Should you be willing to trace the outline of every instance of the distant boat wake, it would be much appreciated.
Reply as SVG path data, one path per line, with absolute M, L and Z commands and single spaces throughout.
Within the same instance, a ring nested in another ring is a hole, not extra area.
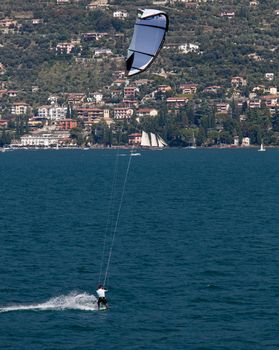
M 0 307 L 0 313 L 7 312 L 23 311 L 27 310 L 36 311 L 45 311 L 49 310 L 52 311 L 75 310 L 90 311 L 94 311 L 98 309 L 97 305 L 97 301 L 96 296 L 85 293 L 81 293 L 73 292 L 68 295 L 63 295 L 49 299 L 49 300 L 43 303 L 37 304 L 32 304 L 22 305 L 18 304 L 5 307 Z

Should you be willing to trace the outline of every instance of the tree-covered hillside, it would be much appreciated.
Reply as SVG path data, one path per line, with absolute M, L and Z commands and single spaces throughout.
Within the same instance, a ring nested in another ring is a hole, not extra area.
M 125 58 L 133 30 L 138 8 L 159 8 L 167 12 L 170 18 L 170 27 L 163 49 L 155 63 L 139 78 L 152 79 L 150 83 L 141 87 L 137 94 L 138 104 L 144 107 L 157 108 L 160 112 L 158 118 L 146 118 L 137 126 L 133 124 L 123 127 L 132 132 L 143 129 L 159 131 L 174 145 L 183 145 L 191 140 L 194 128 L 198 144 L 232 143 L 234 135 L 249 136 L 253 143 L 259 143 L 264 136 L 270 143 L 277 143 L 278 122 L 277 101 L 261 99 L 262 95 L 276 94 L 279 83 L 279 5 L 277 0 L 231 0 L 219 1 L 215 0 L 186 2 L 178 0 L 161 1 L 159 6 L 157 1 L 128 1 L 114 0 L 106 1 L 76 0 L 0 0 L 0 81 L 3 89 L 17 90 L 16 97 L 11 98 L 3 95 L 1 99 L 2 116 L 7 117 L 14 101 L 23 101 L 33 108 L 31 115 L 36 115 L 36 108 L 48 102 L 48 97 L 52 94 L 60 95 L 63 103 L 67 103 L 65 96 L 69 93 L 90 93 L 101 90 L 110 109 L 114 109 L 113 104 L 123 102 L 123 97 L 111 91 L 111 85 L 125 68 Z M 187 99 L 187 105 L 171 109 L 167 103 L 167 97 L 180 97 Z M 198 90 L 193 93 L 183 92 L 181 85 L 186 83 L 196 84 Z M 124 11 L 128 16 L 122 19 L 114 16 L 116 11 Z M 158 91 L 158 85 L 170 86 L 171 90 L 166 92 Z M 233 78 L 238 76 L 243 83 L 234 85 Z M 216 87 L 214 94 L 208 92 L 207 87 Z M 135 83 L 138 77 L 130 78 L 130 86 Z M 273 73 L 272 79 L 268 81 L 266 73 Z M 227 103 L 228 107 L 217 104 Z

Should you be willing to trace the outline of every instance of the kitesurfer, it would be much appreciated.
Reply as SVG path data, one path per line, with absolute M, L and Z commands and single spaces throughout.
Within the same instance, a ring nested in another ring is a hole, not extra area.
M 100 309 L 101 304 L 105 306 L 106 310 L 108 308 L 108 304 L 106 299 L 105 294 L 108 290 L 104 288 L 104 286 L 100 284 L 97 289 L 96 292 L 98 296 L 98 309 Z

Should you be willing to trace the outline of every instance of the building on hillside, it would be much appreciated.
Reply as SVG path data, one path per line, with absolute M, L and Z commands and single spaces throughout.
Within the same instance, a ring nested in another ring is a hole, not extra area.
M 243 147 L 247 147 L 250 146 L 250 138 L 248 137 L 244 137 L 242 140 L 242 145 Z
M 133 86 L 128 86 L 124 88 L 124 98 L 132 98 L 130 97 L 134 98 L 135 97 L 137 92 L 138 92 L 138 88 L 137 88 Z
M 266 88 L 265 88 L 264 92 L 269 94 L 272 95 L 276 95 L 278 94 L 277 87 L 273 86 L 270 87 Z
M 233 11 L 225 11 L 220 13 L 220 17 L 222 17 L 226 18 L 231 19 L 235 17 L 235 12 Z
M 87 33 L 83 33 L 81 36 L 82 40 L 87 41 L 98 41 L 108 36 L 108 33 L 106 32 L 89 32 Z
M 94 57 L 96 58 L 105 57 L 112 56 L 113 54 L 112 50 L 110 49 L 100 48 L 96 48 L 94 52 Z
M 128 120 L 133 116 L 134 112 L 132 108 L 124 107 L 115 107 L 113 110 L 113 118 L 119 120 Z
M 94 0 L 96 1 L 92 1 L 87 7 L 88 10 L 94 10 L 100 8 L 104 8 L 102 9 L 108 8 L 109 5 L 108 0 Z
M 113 13 L 113 17 L 119 19 L 124 20 L 128 17 L 128 13 L 127 11 L 123 11 L 119 10 L 120 11 L 114 11 Z
M 38 109 L 38 117 L 43 118 L 45 118 L 51 120 L 58 120 L 63 119 L 66 117 L 67 113 L 67 107 L 61 107 L 57 105 L 51 104 L 53 105 L 48 105 L 40 106 Z
M 180 84 L 180 90 L 181 90 L 183 94 L 196 94 L 197 92 L 197 90 L 198 84 L 188 83 L 183 83 L 185 84 Z
M 265 79 L 271 81 L 275 80 L 274 79 L 274 73 L 265 73 Z
M 139 108 L 137 111 L 137 116 L 140 117 L 154 117 L 158 116 L 158 110 L 154 108 Z
M 140 145 L 141 143 L 142 136 L 141 133 L 133 133 L 128 136 L 128 141 L 129 145 Z
M 58 145 L 64 142 L 69 140 L 69 134 L 62 134 L 64 135 L 56 134 L 37 133 L 35 134 L 29 135 L 25 135 L 20 138 L 20 144 L 16 145 L 19 147 L 45 147 L 43 148 L 53 147 Z
M 57 125 L 59 129 L 59 130 L 63 130 L 65 131 L 70 130 L 77 127 L 77 120 L 72 119 L 68 118 L 64 119 L 62 119 L 58 121 L 58 125 Z
M 230 107 L 231 106 L 227 103 L 217 103 L 216 106 L 216 113 L 221 114 L 228 114 Z
M 21 102 L 17 102 L 13 104 L 11 108 L 11 114 L 18 115 L 26 115 L 31 109 L 31 108 L 27 103 Z
M 211 86 L 207 86 L 203 91 L 204 93 L 208 93 L 217 94 L 222 88 L 221 86 L 213 85 Z
M 172 87 L 169 85 L 158 85 L 157 87 L 157 91 L 165 93 L 166 92 L 172 91 Z
M 109 118 L 110 114 L 110 112 L 108 109 L 104 109 L 88 107 L 81 107 L 76 110 L 79 118 L 89 121 L 96 120 L 100 120 L 104 118 Z
M 72 41 L 70 42 L 61 42 L 56 45 L 56 52 L 58 53 L 62 53 L 71 54 L 74 48 L 81 46 L 79 41 Z
M 166 101 L 168 106 L 172 108 L 177 108 L 185 106 L 189 100 L 187 97 L 168 97 Z
M 192 52 L 197 53 L 199 52 L 199 44 L 187 43 L 184 44 L 180 45 L 179 44 L 178 49 L 179 51 L 184 54 L 187 54 Z
M 253 109 L 257 108 L 261 108 L 261 100 L 259 99 L 252 99 L 250 100 L 249 100 L 248 104 L 249 108 Z
M 236 76 L 231 79 L 231 86 L 234 88 L 239 88 L 245 86 L 247 86 L 247 81 L 246 79 L 242 77 Z
M 82 105 L 86 100 L 87 99 L 86 94 L 82 93 L 70 93 L 66 94 L 66 95 L 68 103 L 72 105 L 73 107 Z

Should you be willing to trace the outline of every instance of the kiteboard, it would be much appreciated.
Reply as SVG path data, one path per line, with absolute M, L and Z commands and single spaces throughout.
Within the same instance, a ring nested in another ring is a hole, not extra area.
M 97 310 L 102 311 L 108 310 L 108 308 L 104 305 L 100 305 L 100 308 Z

